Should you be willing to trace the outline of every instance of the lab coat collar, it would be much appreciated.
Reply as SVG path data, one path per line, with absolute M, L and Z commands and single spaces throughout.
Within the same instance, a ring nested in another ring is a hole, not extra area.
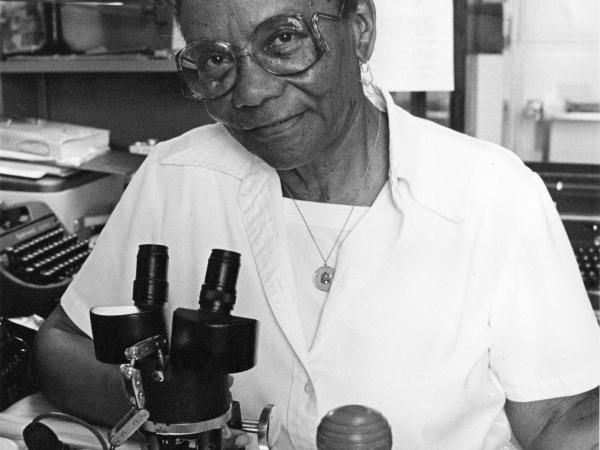
M 458 133 L 425 120 L 413 116 L 395 104 L 390 94 L 375 87 L 375 86 L 364 88 L 368 98 L 380 109 L 387 111 L 390 127 L 389 137 L 390 159 L 389 179 L 395 204 L 401 210 L 407 188 L 410 195 L 417 203 L 457 225 L 463 223 L 467 184 L 467 177 L 460 176 L 466 169 L 461 167 L 455 153 L 447 148 L 455 142 L 459 144 L 463 137 Z
M 177 165 L 201 167 L 223 173 L 242 180 L 252 173 L 264 171 L 274 173 L 275 171 L 262 160 L 248 151 L 236 140 L 232 137 L 223 124 L 216 123 L 191 130 L 179 137 L 165 143 L 169 149 L 164 149 L 165 155 L 161 161 L 161 165 Z
M 467 146 L 464 135 L 413 116 L 395 104 L 390 94 L 372 85 L 364 89 L 367 96 L 380 110 L 387 111 L 390 127 L 390 163 L 389 178 L 395 204 L 401 209 L 407 190 L 417 203 L 450 221 L 459 224 L 463 222 L 468 188 L 468 177 L 464 175 L 467 168 L 463 167 L 455 152 L 449 150 L 449 146 Z M 219 171 L 242 180 L 248 175 L 260 173 L 274 175 L 275 171 L 262 160 L 248 151 L 232 137 L 222 124 L 214 124 L 193 130 L 169 142 L 173 148 L 184 148 L 168 154 L 162 161 L 163 164 L 170 164 L 198 166 Z

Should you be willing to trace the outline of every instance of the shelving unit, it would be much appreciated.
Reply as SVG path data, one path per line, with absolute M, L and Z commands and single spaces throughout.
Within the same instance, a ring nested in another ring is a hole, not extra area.
M 116 149 L 126 149 L 134 142 L 151 138 L 165 140 L 180 134 L 192 128 L 212 121 L 201 103 L 183 97 L 175 63 L 172 57 L 162 59 L 150 58 L 146 55 L 129 55 L 91 56 L 69 55 L 15 57 L 0 62 L 0 115 L 19 118 L 33 117 L 105 128 L 111 130 L 111 146 Z
M 42 56 L 16 57 L 0 62 L 0 74 L 33 73 L 118 73 L 136 72 L 141 73 L 147 72 L 152 73 L 176 73 L 174 58 L 149 58 L 143 55 L 134 55 L 120 56 L 116 55 L 102 56 L 58 55 L 56 56 Z

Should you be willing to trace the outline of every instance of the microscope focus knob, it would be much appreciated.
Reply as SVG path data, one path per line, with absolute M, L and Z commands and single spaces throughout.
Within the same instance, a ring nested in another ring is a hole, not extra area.
M 268 404 L 263 409 L 258 420 L 242 420 L 242 430 L 257 435 L 259 450 L 266 450 L 271 449 L 278 440 L 281 429 L 281 415 L 276 405 Z
M 360 405 L 347 405 L 335 409 L 327 413 L 322 419 L 318 427 L 317 436 L 317 450 L 390 450 L 392 446 L 392 434 L 389 424 L 383 415 L 374 409 Z

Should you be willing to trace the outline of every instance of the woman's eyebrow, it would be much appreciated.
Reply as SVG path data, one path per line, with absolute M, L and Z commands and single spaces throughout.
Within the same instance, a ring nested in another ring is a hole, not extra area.
M 193 41 L 220 41 L 225 42 L 235 47 L 244 47 L 248 43 L 254 32 L 260 25 L 276 17 L 283 16 L 289 16 L 302 15 L 309 23 L 312 16 L 315 12 L 311 12 L 307 16 L 306 12 L 301 11 L 298 9 L 286 9 L 263 18 L 251 27 L 247 27 L 251 31 L 244 31 L 246 35 L 241 43 L 239 28 L 234 25 L 235 21 L 230 21 L 228 28 L 229 37 L 221 36 L 209 36 L 201 32 L 201 29 L 209 26 L 208 21 L 191 27 L 195 30 L 200 30 L 200 34 L 196 35 Z M 238 35 L 238 39 L 231 39 L 231 35 L 236 34 Z

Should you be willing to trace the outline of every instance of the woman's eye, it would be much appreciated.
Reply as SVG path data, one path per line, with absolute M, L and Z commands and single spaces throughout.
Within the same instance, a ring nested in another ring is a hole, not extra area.
M 208 64 L 215 66 L 218 66 L 226 63 L 228 58 L 224 55 L 220 54 L 214 54 L 209 56 L 208 60 Z
M 281 50 L 297 44 L 299 40 L 300 36 L 296 32 L 288 31 L 282 31 L 272 36 L 269 43 L 269 47 L 275 50 Z
M 286 44 L 292 41 L 294 37 L 292 33 L 286 32 L 285 33 L 281 33 L 275 37 L 274 41 L 273 41 L 275 45 L 282 44 Z

